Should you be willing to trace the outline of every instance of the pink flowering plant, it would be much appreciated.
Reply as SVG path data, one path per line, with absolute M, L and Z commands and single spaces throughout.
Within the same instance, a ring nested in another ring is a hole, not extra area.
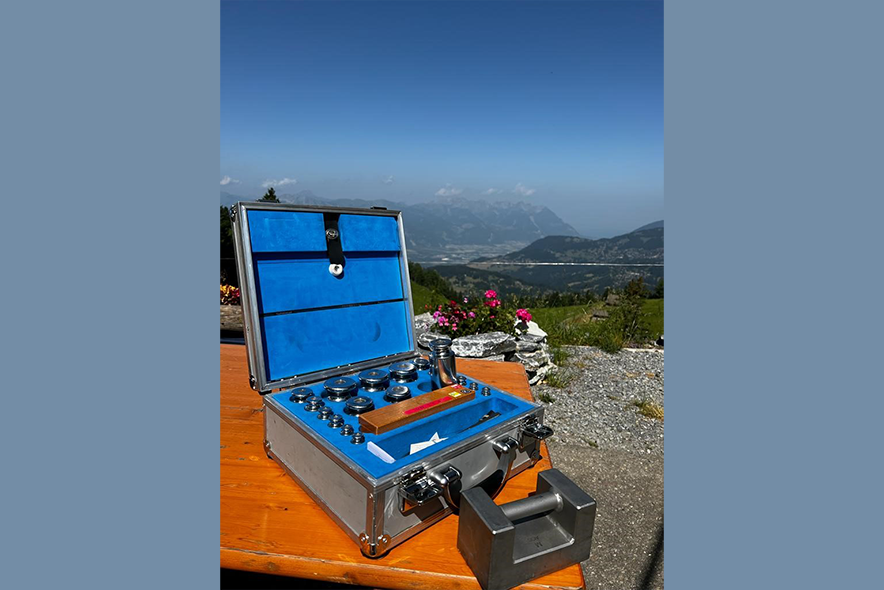
M 503 305 L 495 290 L 487 290 L 482 298 L 471 299 L 464 297 L 462 303 L 453 300 L 444 305 L 439 305 L 434 309 L 426 308 L 431 311 L 435 324 L 433 331 L 442 333 L 452 337 L 488 332 L 499 331 L 513 334 L 516 317 L 525 322 L 530 320 L 531 314 L 525 309 L 512 310 Z

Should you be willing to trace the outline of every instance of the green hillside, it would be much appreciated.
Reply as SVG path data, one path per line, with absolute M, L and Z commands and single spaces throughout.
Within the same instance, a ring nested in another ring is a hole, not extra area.
M 550 342 L 555 345 L 568 344 L 587 344 L 598 345 L 596 341 L 605 334 L 599 333 L 604 330 L 605 322 L 591 322 L 593 309 L 602 309 L 611 313 L 613 309 L 605 306 L 603 302 L 586 305 L 531 309 L 535 321 L 550 334 Z M 646 332 L 649 340 L 656 340 L 664 332 L 664 299 L 644 299 L 642 303 L 640 325 Z
M 433 308 L 441 304 L 446 302 L 446 298 L 442 295 L 422 285 L 416 283 L 412 281 L 411 284 L 413 300 L 413 307 L 415 315 L 423 313 L 427 310 L 425 306 L 429 306 Z

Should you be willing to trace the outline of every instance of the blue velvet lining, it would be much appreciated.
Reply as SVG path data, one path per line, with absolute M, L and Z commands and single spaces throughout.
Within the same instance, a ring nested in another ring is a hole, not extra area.
M 322 213 L 295 212 L 280 210 L 251 210 L 247 212 L 252 252 L 278 252 L 289 251 L 312 252 L 326 252 L 325 228 Z
M 299 418 L 310 428 L 374 477 L 379 478 L 439 451 L 457 444 L 472 436 L 501 424 L 531 410 L 534 406 L 526 401 L 493 388 L 489 397 L 477 395 L 473 400 L 380 435 L 365 434 L 366 442 L 358 445 L 351 444 L 349 436 L 343 436 L 338 429 L 329 427 L 327 422 L 318 419 L 315 412 L 306 412 L 304 405 L 289 401 L 291 390 L 271 395 L 287 410 Z M 413 397 L 431 389 L 428 372 L 420 371 L 418 381 L 406 384 L 411 388 Z M 437 431 L 440 438 L 448 438 L 412 455 L 407 455 L 411 443 L 429 440 Z M 344 403 L 326 401 L 326 405 L 342 416 L 348 424 L 359 430 L 358 418 L 343 413 Z M 367 450 L 367 444 L 370 440 L 395 458 L 395 463 L 386 463 Z M 383 398 L 383 393 L 368 393 L 360 388 L 359 395 L 367 395 L 373 399 L 377 408 L 389 405 Z M 490 409 L 499 412 L 499 416 L 473 427 Z M 311 386 L 317 396 L 322 393 L 322 383 Z M 479 391 L 485 384 L 479 382 Z
M 267 379 L 272 381 L 413 350 L 410 310 L 403 291 L 403 264 L 400 257 L 399 224 L 394 216 L 340 214 L 338 226 L 345 261 L 343 274 L 337 277 L 330 273 L 323 212 L 313 212 L 255 209 L 247 211 L 256 289 L 256 297 L 261 326 Z
M 371 252 L 345 253 L 344 273 L 337 278 L 328 271 L 329 262 L 324 252 L 317 253 L 255 254 L 256 284 L 260 285 L 259 312 L 267 313 L 369 302 L 386 301 L 403 298 L 403 293 L 398 252 Z
M 265 347 L 265 365 L 271 381 L 412 350 L 411 333 L 406 314 L 411 311 L 406 301 L 350 307 L 335 308 L 262 317 L 262 330 Z
M 342 214 L 339 219 L 339 229 L 341 236 L 343 252 L 364 251 L 393 251 L 398 252 L 400 248 L 399 227 L 396 217 L 365 215 Z
M 253 252 L 326 252 L 325 228 L 322 213 L 285 211 L 286 210 L 249 210 L 247 214 Z M 397 219 L 393 217 L 370 215 L 342 214 L 339 218 L 338 227 L 341 237 L 343 251 L 400 251 L 400 244 Z

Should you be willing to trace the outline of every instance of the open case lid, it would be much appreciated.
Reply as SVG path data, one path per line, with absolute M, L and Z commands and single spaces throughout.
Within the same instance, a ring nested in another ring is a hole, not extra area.
M 239 202 L 232 209 L 234 238 L 243 310 L 245 338 L 248 349 L 251 388 L 263 393 L 416 356 L 411 292 L 401 215 L 398 211 L 249 202 Z

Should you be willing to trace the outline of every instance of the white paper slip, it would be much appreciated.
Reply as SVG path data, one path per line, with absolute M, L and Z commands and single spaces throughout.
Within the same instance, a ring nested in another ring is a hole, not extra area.
M 440 438 L 437 431 L 428 441 L 420 442 L 411 444 L 409 454 L 413 454 L 417 452 L 435 444 L 443 441 L 448 439 L 446 438 Z
M 392 463 L 396 460 L 380 447 L 373 442 L 369 441 L 367 444 L 367 450 L 383 461 L 387 463 Z

